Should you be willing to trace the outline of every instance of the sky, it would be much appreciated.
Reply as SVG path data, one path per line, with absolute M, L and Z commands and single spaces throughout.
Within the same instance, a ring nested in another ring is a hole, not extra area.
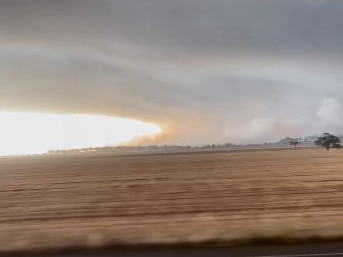
M 210 143 L 251 143 L 277 140 L 283 137 L 319 134 L 325 131 L 343 134 L 343 1 L 338 0 L 31 0 L 0 0 L 0 110 L 7 111 L 100 115 L 134 119 L 155 124 L 163 129 L 162 134 L 155 139 L 157 143 L 200 145 Z

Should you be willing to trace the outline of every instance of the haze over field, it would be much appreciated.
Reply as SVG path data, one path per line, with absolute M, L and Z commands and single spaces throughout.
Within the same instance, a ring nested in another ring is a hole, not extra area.
M 88 115 L 60 115 L 52 114 L 32 113 L 0 112 L 0 143 L 0 156 L 6 155 L 39 154 L 46 153 L 50 150 L 63 149 L 78 149 L 111 145 L 118 145 L 129 142 L 133 139 L 140 135 L 146 137 L 153 137 L 160 132 L 160 128 L 153 124 L 145 123 L 134 120 L 102 116 Z
M 339 0 L 262 0 L 256 1 L 244 0 L 76 0 L 0 0 L 0 110 L 28 112 L 96 114 L 135 119 L 153 123 L 162 128 L 163 132 L 158 142 L 177 144 L 198 144 L 232 142 L 237 143 L 264 142 L 286 136 L 318 134 L 324 131 L 340 134 L 343 130 L 342 114 L 343 56 L 343 2 Z

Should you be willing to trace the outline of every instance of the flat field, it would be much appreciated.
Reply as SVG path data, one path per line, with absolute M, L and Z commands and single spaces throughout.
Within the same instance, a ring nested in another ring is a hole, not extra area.
M 318 149 L 300 149 L 194 154 L 163 154 L 120 156 L 109 154 L 61 155 L 0 158 L 0 250 L 16 250 L 25 249 L 76 246 L 99 246 L 112 243 L 154 243 L 199 242 L 211 240 L 228 240 L 258 236 L 335 236 L 343 234 L 343 151 L 328 151 Z

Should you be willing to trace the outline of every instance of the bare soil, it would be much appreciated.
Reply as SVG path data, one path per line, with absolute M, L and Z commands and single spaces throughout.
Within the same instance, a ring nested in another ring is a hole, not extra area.
M 243 238 L 266 236 L 342 236 L 343 227 L 343 152 L 314 149 L 298 149 L 300 150 L 258 151 L 193 154 L 173 154 L 118 156 L 107 154 L 95 154 L 0 158 L 0 251 L 51 248 L 74 246 L 99 246 L 114 243 L 124 244 L 189 243 L 208 241 L 227 241 Z

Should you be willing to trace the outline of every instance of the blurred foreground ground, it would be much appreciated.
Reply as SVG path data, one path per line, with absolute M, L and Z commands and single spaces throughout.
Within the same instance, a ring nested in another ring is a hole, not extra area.
M 165 243 L 215 241 L 230 240 L 240 238 L 266 236 L 341 236 L 343 229 L 343 151 L 328 152 L 320 149 L 300 149 L 298 150 L 281 150 L 220 153 L 114 156 L 110 154 L 54 155 L 49 156 L 0 158 L 0 251 L 79 246 L 99 246 L 114 243 L 123 244 Z

